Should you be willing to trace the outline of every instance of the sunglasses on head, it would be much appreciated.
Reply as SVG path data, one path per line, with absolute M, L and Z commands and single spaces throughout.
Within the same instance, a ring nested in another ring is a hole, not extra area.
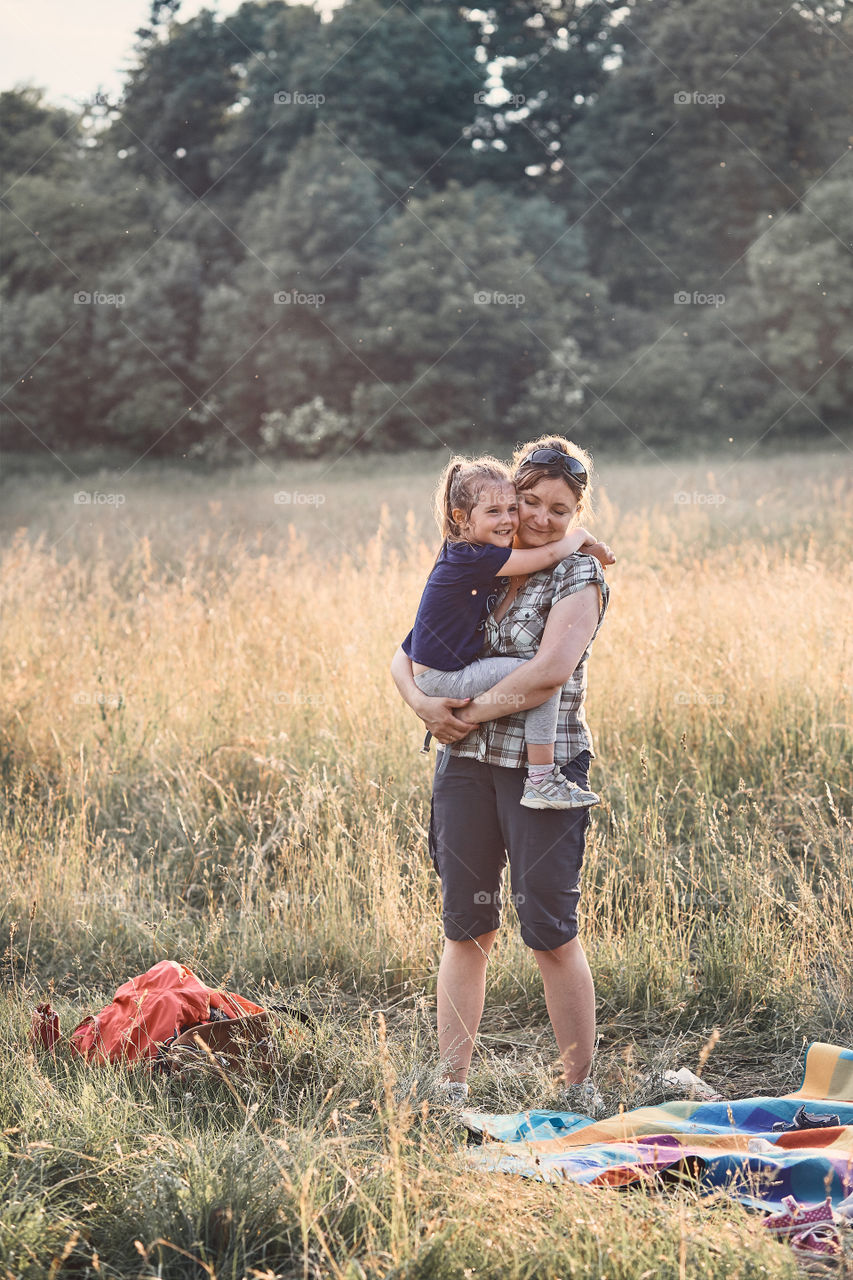
M 558 464 L 562 466 L 568 476 L 582 489 L 586 486 L 588 479 L 587 472 L 580 460 L 554 447 L 542 447 L 534 450 L 522 459 L 520 466 L 528 464 L 539 465 L 551 465 Z

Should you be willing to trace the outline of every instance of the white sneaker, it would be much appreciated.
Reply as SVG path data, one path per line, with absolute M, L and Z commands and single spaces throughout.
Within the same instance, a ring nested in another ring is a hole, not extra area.
M 566 1110 L 589 1116 L 592 1120 L 604 1117 L 607 1109 L 605 1101 L 591 1077 L 587 1077 L 582 1083 L 564 1086 L 561 1092 L 561 1099 Z
M 600 798 L 596 793 L 582 789 L 576 784 L 567 780 L 556 764 L 551 772 L 537 786 L 527 775 L 522 798 L 520 802 L 522 806 L 534 809 L 574 809 L 585 808 L 600 803 Z
M 463 1107 L 467 1102 L 470 1088 L 466 1082 L 444 1080 L 436 1083 L 433 1089 L 433 1094 L 436 1101 L 451 1107 Z

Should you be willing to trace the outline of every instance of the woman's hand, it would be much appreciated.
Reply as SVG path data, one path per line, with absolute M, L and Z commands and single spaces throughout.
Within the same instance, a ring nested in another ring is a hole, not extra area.
M 454 709 L 463 708 L 469 704 L 470 699 L 460 699 L 433 697 L 422 695 L 422 699 L 415 711 L 438 742 L 444 745 L 461 740 L 471 732 L 475 724 L 453 714 Z
M 400 695 L 438 741 L 444 745 L 457 741 L 466 736 L 474 726 L 471 722 L 464 721 L 453 715 L 454 710 L 468 705 L 471 700 L 436 697 L 425 695 L 414 682 L 411 660 L 400 647 L 396 652 L 391 663 L 391 674 Z

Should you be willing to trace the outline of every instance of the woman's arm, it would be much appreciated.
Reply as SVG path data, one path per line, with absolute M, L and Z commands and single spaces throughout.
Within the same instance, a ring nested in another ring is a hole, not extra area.
M 395 654 L 390 667 L 392 677 L 400 695 L 422 721 L 437 740 L 443 744 L 459 740 L 471 732 L 471 724 L 463 722 L 453 715 L 451 709 L 467 706 L 469 699 L 460 699 L 431 697 L 423 693 L 414 682 L 411 660 L 400 646 Z
M 597 586 L 590 584 L 558 601 L 551 607 L 539 647 L 534 657 L 511 673 L 492 688 L 474 699 L 459 715 L 466 723 L 475 724 L 499 718 L 540 705 L 566 682 L 578 665 L 594 634 L 600 617 L 601 597 Z

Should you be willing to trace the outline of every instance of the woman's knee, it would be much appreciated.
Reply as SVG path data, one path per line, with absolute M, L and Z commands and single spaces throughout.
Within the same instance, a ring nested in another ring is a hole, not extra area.
M 580 938 L 576 934 L 568 940 L 560 943 L 553 947 L 542 948 L 530 947 L 541 969 L 545 966 L 553 968 L 562 964 L 572 964 L 585 955 Z
M 535 898 L 532 894 L 522 902 L 519 894 L 516 899 L 522 942 L 535 953 L 545 953 L 553 955 L 577 943 L 578 931 L 577 904 L 578 892 L 556 893 L 550 896 L 544 890 Z
M 446 953 L 454 953 L 459 955 L 484 953 L 488 956 L 499 931 L 495 929 L 475 936 L 459 940 L 444 937 L 444 948 Z

